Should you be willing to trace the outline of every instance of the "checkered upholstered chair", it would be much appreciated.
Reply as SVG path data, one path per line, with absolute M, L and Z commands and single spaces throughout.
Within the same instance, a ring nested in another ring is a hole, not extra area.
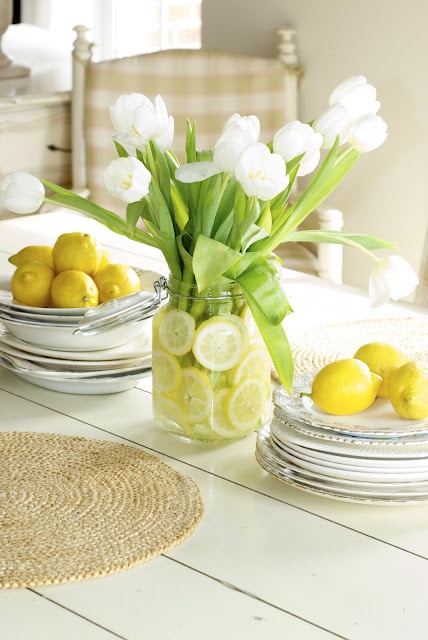
M 298 117 L 298 83 L 301 70 L 298 64 L 293 29 L 280 30 L 279 56 L 276 60 L 211 50 L 166 50 L 124 58 L 97 62 L 91 60 L 92 45 L 86 39 L 86 27 L 76 27 L 77 36 L 73 52 L 72 129 L 72 157 L 73 191 L 89 196 L 97 203 L 123 214 L 120 201 L 109 196 L 102 182 L 102 171 L 117 154 L 111 139 L 113 132 L 108 109 L 120 95 L 133 92 L 142 93 L 151 99 L 160 93 L 174 119 L 175 127 L 173 149 L 181 161 L 184 147 L 187 118 L 197 123 L 197 139 L 199 149 L 212 149 L 227 118 L 235 112 L 245 115 L 256 114 L 261 122 L 261 140 L 266 142 L 272 139 L 275 132 L 286 123 Z M 342 254 L 341 247 L 334 245 L 306 246 L 284 243 L 278 252 L 287 267 L 322 276 L 335 281 L 341 281 Z M 315 213 L 312 228 L 342 228 L 342 214 L 336 210 L 326 209 Z

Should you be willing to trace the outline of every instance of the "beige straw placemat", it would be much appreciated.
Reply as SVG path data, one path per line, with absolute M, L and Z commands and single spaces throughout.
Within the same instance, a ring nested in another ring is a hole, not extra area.
M 417 359 L 428 362 L 428 320 L 411 317 L 401 318 L 370 319 L 339 323 L 317 328 L 303 333 L 290 340 L 295 366 L 295 376 L 304 372 L 317 370 L 329 363 L 341 358 L 352 357 L 357 349 L 365 343 L 377 341 L 386 342 L 403 350 L 412 359 Z M 278 374 L 274 370 L 271 375 L 278 381 Z
M 125 570 L 167 551 L 192 533 L 203 515 L 203 506 L 199 489 L 192 479 L 182 474 L 155 456 L 133 446 L 78 437 L 26 432 L 0 432 L 0 588 L 13 588 L 58 584 L 113 574 Z

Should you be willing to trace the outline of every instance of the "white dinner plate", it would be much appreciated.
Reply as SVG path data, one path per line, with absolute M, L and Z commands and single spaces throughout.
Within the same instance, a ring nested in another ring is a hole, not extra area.
M 342 455 L 347 455 L 365 460 L 368 464 L 371 459 L 378 460 L 386 459 L 393 460 L 411 460 L 413 463 L 415 459 L 428 460 L 428 434 L 406 436 L 399 438 L 384 439 L 380 440 L 343 436 L 343 438 L 328 439 L 299 431 L 295 426 L 284 422 L 273 415 L 271 423 L 271 432 L 277 440 L 286 445 L 291 444 L 322 453 Z
M 144 325 L 144 330 L 124 344 L 114 347 L 105 349 L 93 350 L 87 350 L 83 348 L 78 351 L 74 351 L 58 349 L 54 350 L 26 342 L 13 335 L 0 324 L 0 343 L 4 343 L 16 347 L 16 348 L 29 353 L 47 356 L 54 356 L 57 358 L 77 360 L 112 360 L 138 357 L 147 353 L 147 349 L 150 344 L 151 336 L 151 321 L 149 319 L 141 321 Z
M 0 365 L 10 370 L 39 376 L 45 378 L 65 378 L 69 379 L 98 378 L 103 378 L 109 376 L 114 376 L 123 375 L 127 373 L 133 373 L 142 369 L 142 367 L 151 367 L 152 362 L 151 356 L 147 356 L 145 359 L 134 365 L 126 364 L 120 367 L 98 369 L 94 360 L 92 369 L 77 369 L 62 365 L 57 365 L 51 364 L 48 366 L 15 356 L 0 356 Z
M 19 371 L 8 371 L 13 375 L 17 376 L 27 382 L 46 389 L 68 394 L 89 395 L 112 394 L 128 390 L 134 388 L 138 380 L 145 376 L 146 372 L 136 372 L 121 376 L 114 376 L 102 378 L 82 379 L 65 379 L 60 377 L 53 379 L 46 378 L 31 374 L 24 373 Z
M 386 447 L 395 445 L 399 453 L 401 446 L 406 446 L 413 450 L 413 446 L 425 444 L 424 455 L 426 452 L 426 445 L 428 441 L 428 432 L 426 431 L 419 433 L 396 436 L 389 436 L 381 435 L 378 437 L 367 435 L 352 434 L 336 431 L 329 430 L 323 427 L 319 428 L 299 422 L 292 419 L 285 421 L 282 414 L 278 413 L 275 406 L 273 414 L 276 420 L 291 427 L 295 432 L 299 433 L 304 437 L 313 438 L 323 443 L 327 446 L 330 443 L 346 444 L 350 443 L 368 447 L 366 451 L 370 451 L 371 447 L 379 447 L 379 451 L 385 445 L 385 452 L 387 451 Z
M 356 435 L 377 437 L 384 436 L 391 437 L 428 432 L 428 418 L 421 420 L 410 420 L 400 417 L 395 411 L 387 398 L 377 398 L 369 408 L 359 413 L 347 416 L 336 416 L 325 413 L 307 396 L 300 396 L 301 392 L 310 393 L 313 379 L 317 372 L 313 372 L 296 376 L 291 398 L 282 386 L 273 391 L 273 399 L 276 415 L 287 421 L 321 429 Z
M 428 501 L 428 484 L 417 483 L 415 487 L 412 483 L 405 483 L 403 489 L 389 485 L 385 488 L 380 484 L 376 483 L 372 488 L 362 488 L 360 483 L 352 481 L 329 480 L 323 476 L 304 470 L 300 470 L 291 463 L 287 464 L 274 450 L 270 441 L 270 425 L 268 422 L 263 428 L 259 430 L 257 438 L 256 459 L 263 469 L 286 484 L 316 495 L 348 502 L 354 502 L 366 504 L 401 505 L 421 504 Z
M 147 347 L 147 352 L 137 357 L 124 358 L 113 360 L 74 360 L 31 354 L 1 342 L 0 343 L 0 355 L 3 353 L 7 355 L 16 356 L 16 357 L 26 359 L 34 363 L 40 363 L 47 366 L 56 365 L 64 370 L 75 370 L 79 371 L 90 370 L 96 370 L 100 371 L 110 369 L 115 369 L 140 365 L 143 360 L 151 355 L 151 349 Z M 50 352 L 55 355 L 58 352 Z
M 277 454 L 270 442 L 262 443 L 263 434 L 259 434 L 256 449 L 260 456 L 274 468 L 279 471 L 283 472 L 287 470 L 304 480 L 316 483 L 325 488 L 335 487 L 341 491 L 359 496 L 367 496 L 378 495 L 399 497 L 403 497 L 409 495 L 424 495 L 428 498 L 428 482 L 413 481 L 404 483 L 359 482 L 361 481 L 350 479 L 339 479 L 326 476 L 315 471 L 307 470 L 300 467 L 292 461 L 287 461 Z
M 294 462 L 298 466 L 336 479 L 355 480 L 360 481 L 363 483 L 369 482 L 406 483 L 410 481 L 415 481 L 428 482 L 428 467 L 423 467 L 395 469 L 378 467 L 373 468 L 326 460 L 308 454 L 285 448 L 271 436 L 271 444 L 278 454 L 286 460 Z

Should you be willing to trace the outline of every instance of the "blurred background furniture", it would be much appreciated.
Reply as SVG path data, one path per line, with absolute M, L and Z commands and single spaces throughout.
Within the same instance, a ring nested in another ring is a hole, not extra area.
M 0 80 L 7 78 L 15 78 L 29 75 L 29 70 L 27 67 L 15 64 L 7 55 L 3 49 L 2 44 L 3 35 L 4 35 L 12 21 L 13 4 L 12 0 L 0 0 Z
M 25 171 L 65 186 L 71 186 L 71 119 L 70 110 L 71 88 L 71 58 L 70 53 L 53 34 L 42 28 L 27 24 L 11 24 L 2 38 L 2 50 L 14 68 L 18 67 L 27 68 L 29 75 L 15 77 L 7 76 L 0 79 L 0 145 L 3 151 L 0 155 L 0 179 L 11 171 Z M 0 217 L 10 217 L 14 215 L 0 207 Z
M 117 156 L 112 140 L 113 131 L 108 108 L 120 95 L 135 92 L 142 93 L 151 99 L 160 93 L 175 121 L 173 150 L 182 161 L 187 118 L 197 123 L 197 139 L 199 150 L 213 148 L 227 118 L 236 111 L 242 115 L 256 114 L 261 122 L 261 140 L 267 142 L 273 138 L 274 133 L 286 123 L 298 118 L 298 86 L 302 71 L 298 61 L 294 30 L 288 28 L 279 30 L 280 41 L 277 59 L 242 55 L 222 51 L 189 49 L 167 50 L 97 62 L 92 61 L 92 43 L 86 38 L 88 29 L 77 25 L 73 54 L 72 127 L 72 189 L 106 207 L 124 215 L 125 206 L 107 193 L 102 180 L 102 170 Z M 287 267 L 340 282 L 342 278 L 342 247 L 328 244 L 321 245 L 284 243 L 277 252 Z M 313 213 L 307 227 L 341 229 L 343 225 L 343 214 L 336 209 L 325 208 Z

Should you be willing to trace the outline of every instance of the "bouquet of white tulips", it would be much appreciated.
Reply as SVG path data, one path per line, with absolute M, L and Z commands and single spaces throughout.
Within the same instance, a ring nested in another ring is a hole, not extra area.
M 127 203 L 126 220 L 111 212 L 52 183 L 21 173 L 10 174 L 0 183 L 0 197 L 5 207 L 18 213 L 31 213 L 44 201 L 85 213 L 116 232 L 161 250 L 174 278 L 185 283 L 196 283 L 200 295 L 218 279 L 227 278 L 240 284 L 284 387 L 290 391 L 293 377 L 292 356 L 282 322 L 292 309 L 280 284 L 274 251 L 280 243 L 292 241 L 339 243 L 360 249 L 372 259 L 375 265 L 370 282 L 370 295 L 375 305 L 408 295 L 417 284 L 417 277 L 406 261 L 396 256 L 380 260 L 371 250 L 396 248 L 391 243 L 371 236 L 328 230 L 298 230 L 299 225 L 335 188 L 362 154 L 380 146 L 387 137 L 387 126 L 377 114 L 380 105 L 376 98 L 376 91 L 363 76 L 355 76 L 341 83 L 331 94 L 329 109 L 309 124 L 296 121 L 284 125 L 267 145 L 259 141 L 260 123 L 256 116 L 232 115 L 225 124 L 213 150 L 200 152 L 197 147 L 196 124 L 187 122 L 186 163 L 181 166 L 172 150 L 174 123 L 160 95 L 152 102 L 141 94 L 122 95 L 110 109 L 118 157 L 104 171 L 105 186 L 114 196 Z M 289 198 L 296 178 L 316 170 L 315 174 L 302 194 L 292 203 Z M 45 197 L 44 185 L 55 194 Z M 320 164 L 322 149 L 327 149 L 324 158 Z M 142 220 L 145 230 L 136 226 Z

